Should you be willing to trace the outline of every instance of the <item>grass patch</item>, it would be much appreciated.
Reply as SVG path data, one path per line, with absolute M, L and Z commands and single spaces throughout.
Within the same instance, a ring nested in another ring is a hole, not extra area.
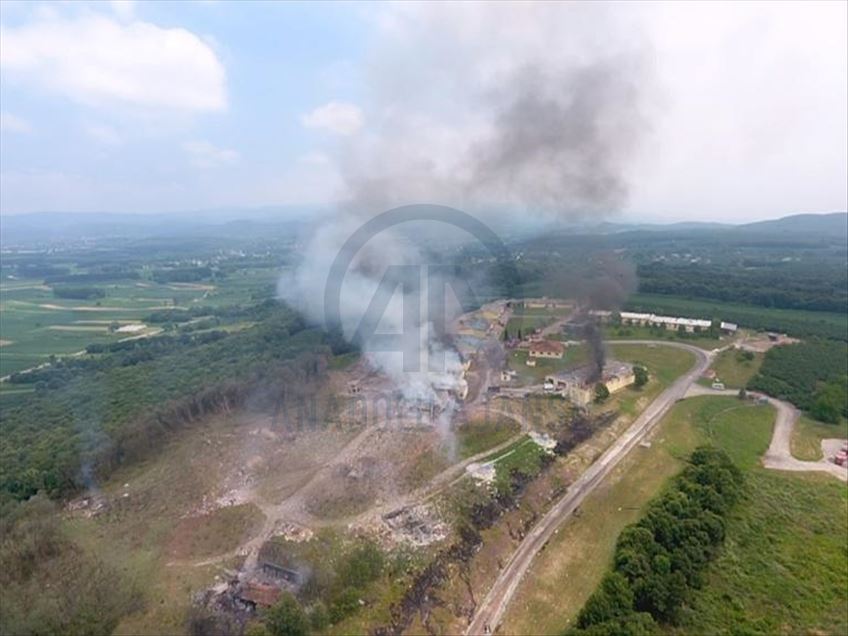
M 202 516 L 184 518 L 177 526 L 167 549 L 169 556 L 180 559 L 193 558 L 215 555 L 231 550 L 247 540 L 261 528 L 265 515 L 252 503 L 221 508 Z
M 747 497 L 733 510 L 728 524 L 725 544 L 716 561 L 709 567 L 703 588 L 694 595 L 678 627 L 667 631 L 674 634 L 844 634 L 848 632 L 848 562 L 846 558 L 846 522 L 848 518 L 848 498 L 844 485 L 825 475 L 792 474 L 755 469 L 748 472 Z
M 758 372 L 763 360 L 764 354 L 733 349 L 727 349 L 718 354 L 711 367 L 715 372 L 717 377 L 728 388 L 740 388 L 745 387 L 750 379 Z
M 603 327 L 602 332 L 605 340 L 666 340 L 688 344 L 709 350 L 719 347 L 723 344 L 722 338 L 711 338 L 706 335 L 690 334 L 680 334 L 676 331 L 655 327 L 629 326 L 614 327 L 609 325 Z
M 460 459 L 464 459 L 485 451 L 506 441 L 519 432 L 519 426 L 515 421 L 509 418 L 489 418 L 479 421 L 472 421 L 457 428 L 455 432 L 457 444 L 457 454 Z
M 348 367 L 358 361 L 360 354 L 356 351 L 343 354 L 334 356 L 332 356 L 328 364 L 328 368 L 332 370 L 342 370 Z
M 495 464 L 496 473 L 495 482 L 496 489 L 502 492 L 510 492 L 512 475 L 532 476 L 538 474 L 542 467 L 542 461 L 546 451 L 527 438 L 523 443 L 518 444 L 502 454 Z
M 663 386 L 667 386 L 693 366 L 694 362 L 694 355 L 688 351 L 672 347 L 657 345 L 635 345 L 619 343 L 610 343 L 609 347 L 613 357 L 618 360 L 635 364 L 640 364 L 646 367 L 651 377 L 651 381 L 657 381 Z
M 486 456 L 479 461 L 482 462 L 489 462 L 505 456 L 506 455 L 514 451 L 518 448 L 526 444 L 530 444 L 530 437 L 525 435 L 503 449 Z
M 806 415 L 801 415 L 794 428 L 791 440 L 791 454 L 798 459 L 808 461 L 816 461 L 822 458 L 821 443 L 822 439 L 835 438 L 848 439 L 848 421 L 844 417 L 838 425 L 819 422 Z
M 506 331 L 509 337 L 518 337 L 519 331 L 522 337 L 526 337 L 535 330 L 543 328 L 555 321 L 556 316 L 550 315 L 513 315 L 509 320 L 506 326 Z
M 561 359 L 535 358 L 537 364 L 533 367 L 527 366 L 528 350 L 514 350 L 507 355 L 508 368 L 516 372 L 517 376 L 514 385 L 541 384 L 544 380 L 544 376 L 577 367 L 589 361 L 589 351 L 585 344 L 566 346 L 565 353 Z
M 411 490 L 425 485 L 438 474 L 449 467 L 450 463 L 444 448 L 433 448 L 417 454 L 406 462 L 399 473 L 398 478 L 406 490 Z

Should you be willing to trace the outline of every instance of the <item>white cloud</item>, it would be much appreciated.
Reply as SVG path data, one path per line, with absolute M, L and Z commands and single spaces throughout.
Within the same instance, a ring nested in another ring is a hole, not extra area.
M 16 133 L 28 133 L 32 131 L 32 127 L 28 121 L 11 113 L 3 111 L 5 112 L 0 112 L 0 131 Z
M 212 48 L 193 32 L 180 28 L 165 28 L 141 21 L 122 23 L 107 17 L 88 15 L 70 19 L 48 18 L 11 28 L 0 27 L 0 67 L 10 79 L 63 95 L 78 102 L 99 106 L 127 106 L 152 111 L 175 111 L 185 113 L 224 111 L 227 106 L 225 69 Z
M 188 154 L 190 162 L 195 166 L 201 168 L 214 168 L 232 164 L 238 161 L 239 157 L 239 153 L 231 149 L 219 148 L 207 141 L 203 140 L 185 141 L 182 146 L 184 151 Z
M 363 127 L 363 117 L 361 109 L 356 105 L 349 103 L 333 101 L 315 109 L 301 118 L 302 124 L 308 128 L 324 129 L 340 135 L 353 135 Z

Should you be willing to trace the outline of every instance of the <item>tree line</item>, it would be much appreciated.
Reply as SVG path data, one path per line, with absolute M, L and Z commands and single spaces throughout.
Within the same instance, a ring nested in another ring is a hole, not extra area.
M 623 530 L 616 544 L 612 570 L 607 573 L 578 615 L 576 627 L 566 633 L 571 636 L 638 636 L 655 633 L 658 624 L 674 624 L 691 590 L 702 587 L 704 569 L 715 556 L 725 536 L 726 517 L 741 494 L 743 475 L 722 450 L 711 447 L 699 447 L 691 455 L 687 466 L 666 492 L 651 502 L 644 517 Z

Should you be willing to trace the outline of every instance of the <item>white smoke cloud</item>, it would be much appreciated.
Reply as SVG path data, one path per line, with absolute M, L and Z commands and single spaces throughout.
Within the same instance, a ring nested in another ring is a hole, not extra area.
M 380 35 L 372 53 L 364 125 L 358 134 L 341 139 L 337 160 L 345 183 L 337 218 L 315 235 L 297 272 L 280 280 L 279 293 L 318 321 L 324 318 L 323 296 L 331 263 L 345 241 L 364 221 L 390 208 L 413 203 L 438 203 L 478 213 L 494 207 L 573 218 L 615 212 L 628 197 L 627 169 L 648 126 L 644 96 L 652 81 L 643 43 L 626 22 L 627 9 L 612 14 L 606 6 L 595 3 L 509 3 L 405 4 L 380 7 L 374 16 Z M 422 253 L 395 232 L 385 231 L 372 238 L 355 260 L 342 285 L 341 316 L 345 334 L 350 336 L 367 308 L 388 265 L 423 264 Z M 458 355 L 434 337 L 427 320 L 419 316 L 416 323 L 423 356 L 445 354 L 446 372 L 404 372 L 400 353 L 378 352 L 369 341 L 360 343 L 372 362 L 385 372 L 407 396 L 428 399 L 458 382 L 461 365 Z M 380 328 L 397 334 L 403 327 L 403 296 L 396 294 L 383 317 Z

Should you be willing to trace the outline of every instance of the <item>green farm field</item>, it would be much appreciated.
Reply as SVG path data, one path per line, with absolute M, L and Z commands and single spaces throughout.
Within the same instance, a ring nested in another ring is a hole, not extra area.
M 254 296 L 273 286 L 279 273 L 275 268 L 241 270 L 215 283 L 173 283 L 161 284 L 148 280 L 129 280 L 93 286 L 105 292 L 105 297 L 95 300 L 56 298 L 50 288 L 37 279 L 5 280 L 0 286 L 0 378 L 48 362 L 51 355 L 62 356 L 80 352 L 89 344 L 110 342 L 137 335 L 150 335 L 159 330 L 152 328 L 138 334 L 116 333 L 110 331 L 110 326 L 141 322 L 144 317 L 156 310 L 197 306 L 217 307 L 249 303 Z
M 753 376 L 758 372 L 763 360 L 764 353 L 745 352 L 732 349 L 728 349 L 717 355 L 711 367 L 720 381 L 728 388 L 736 389 L 745 387 Z M 703 384 L 711 384 L 713 380 L 703 380 Z M 748 359 L 745 354 L 753 357 Z

